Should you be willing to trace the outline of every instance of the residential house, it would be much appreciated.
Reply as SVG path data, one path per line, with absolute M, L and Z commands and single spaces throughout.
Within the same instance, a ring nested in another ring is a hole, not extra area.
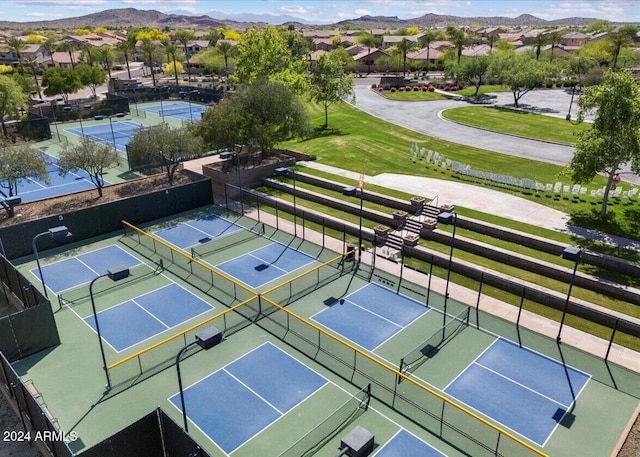
M 210 48 L 210 44 L 208 40 L 195 40 L 187 42 L 187 50 L 189 57 L 202 51 L 206 51 Z
M 417 45 L 418 40 L 421 35 L 408 35 L 404 36 L 392 35 L 384 35 L 382 38 L 382 42 L 381 49 L 386 50 L 396 45 L 403 40 L 406 39 L 412 42 Z
M 420 66 L 424 68 L 435 69 L 442 69 L 442 63 L 441 59 L 443 53 L 441 48 L 430 46 L 408 53 L 407 55 L 407 59 L 413 62 L 415 66 Z
M 376 65 L 377 60 L 383 57 L 388 57 L 389 54 L 377 48 L 370 48 L 372 49 L 365 48 L 360 52 L 353 56 L 357 71 L 362 72 L 367 72 L 370 70 L 373 72 L 380 71 L 380 68 Z

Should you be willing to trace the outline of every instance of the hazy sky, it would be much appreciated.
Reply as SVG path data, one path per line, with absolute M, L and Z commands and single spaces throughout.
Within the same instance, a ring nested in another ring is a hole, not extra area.
M 614 22 L 640 22 L 640 0 L 556 0 L 463 0 L 404 1 L 396 0 L 123 0 L 0 0 L 0 20 L 27 22 L 79 16 L 112 8 L 124 8 L 153 9 L 164 12 L 186 11 L 191 13 L 204 14 L 213 10 L 228 13 L 258 13 L 287 14 L 313 22 L 332 22 L 369 15 L 397 16 L 404 19 L 417 17 L 427 13 L 446 14 L 466 17 L 499 16 L 515 17 L 521 14 L 531 14 L 543 19 L 555 19 L 575 16 L 602 19 Z

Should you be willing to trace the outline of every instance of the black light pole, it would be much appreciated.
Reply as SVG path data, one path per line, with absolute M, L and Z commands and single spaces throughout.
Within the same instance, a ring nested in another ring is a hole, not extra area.
M 293 201 L 294 231 L 294 236 L 297 236 L 297 225 L 296 204 L 296 182 L 295 169 L 291 168 L 288 169 L 292 177 L 293 181 Z
M 561 255 L 562 258 L 566 260 L 574 261 L 574 268 L 571 277 L 568 291 L 564 306 L 563 312 L 560 323 L 558 334 L 556 339 L 559 344 L 561 340 L 561 333 L 566 315 L 575 278 L 579 261 L 581 256 L 582 248 L 579 246 L 569 246 L 564 249 Z
M 574 98 L 576 85 L 575 84 L 572 86 L 572 90 L 570 103 L 568 113 L 566 116 L 566 120 L 569 121 L 571 120 L 571 113 L 572 105 Z
M 51 114 L 52 112 L 54 124 L 56 129 L 56 133 L 58 137 L 58 141 L 60 141 L 60 137 L 58 127 L 57 120 L 55 114 L 55 109 L 54 107 L 55 103 L 53 100 L 50 104 Z
M 114 150 L 117 154 L 117 146 L 114 133 L 112 121 L 112 116 L 111 114 L 108 118 L 110 123 L 110 127 L 112 136 L 112 139 Z
M 71 235 L 67 227 L 65 226 L 58 226 L 49 229 L 46 231 L 38 234 L 33 238 L 32 242 L 32 246 L 36 259 L 37 266 L 42 284 L 44 292 L 45 297 L 48 298 L 47 290 L 43 276 L 41 266 L 39 261 L 39 257 L 37 249 L 37 240 L 45 236 L 49 236 L 56 241 L 60 241 L 67 237 Z
M 358 244 L 357 248 L 359 254 L 362 244 L 362 230 L 363 208 L 363 187 L 345 187 L 342 192 L 343 195 L 348 196 L 356 196 L 357 191 L 359 188 L 360 200 L 359 221 L 358 240 Z
M 195 341 L 187 344 L 179 351 L 176 357 L 176 366 L 178 381 L 180 398 L 185 432 L 188 433 L 188 423 L 184 395 L 183 387 L 180 368 L 180 361 L 182 357 L 189 349 L 195 345 L 199 345 L 202 349 L 207 350 L 218 344 L 222 341 L 222 334 L 218 328 L 212 326 L 205 329 L 201 332 L 195 335 Z
M 95 302 L 93 292 L 93 286 L 98 279 L 108 276 L 113 281 L 118 281 L 129 276 L 129 268 L 122 266 L 117 266 L 106 273 L 98 276 L 92 280 L 89 286 L 89 291 L 95 325 L 96 325 L 96 332 L 98 337 L 101 356 L 103 364 L 103 369 L 105 373 L 107 384 L 106 382 L 105 389 L 107 392 L 111 390 L 111 384 L 107 366 L 106 358 L 103 344 L 99 325 Z
M 444 299 L 443 322 L 443 334 L 445 331 L 444 325 L 446 324 L 446 319 L 447 305 L 449 294 L 449 289 L 451 270 L 455 239 L 457 223 L 457 213 L 454 211 L 446 211 L 448 212 L 443 212 L 438 215 L 437 219 L 439 223 L 448 224 L 453 224 L 453 231 L 451 239 L 450 247 L 450 251 L 448 263 L 448 267 L 445 290 Z

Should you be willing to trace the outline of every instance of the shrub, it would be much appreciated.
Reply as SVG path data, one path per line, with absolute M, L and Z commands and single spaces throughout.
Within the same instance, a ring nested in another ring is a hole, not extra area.
M 382 92 L 385 90 L 381 87 L 378 87 L 378 92 Z
M 430 89 L 429 88 L 425 86 L 420 89 L 424 92 L 426 92 Z
M 451 90 L 450 89 L 450 86 L 449 85 L 445 85 L 442 90 L 447 91 Z
M 396 92 L 396 88 L 392 88 L 391 87 L 390 92 L 394 93 L 392 92 Z
M 372 88 L 375 89 L 377 88 L 377 84 L 372 84 Z
M 414 88 L 413 86 L 413 91 L 420 91 L 420 87 L 416 86 Z
M 398 90 L 399 92 L 403 92 L 405 88 L 403 87 L 399 87 Z

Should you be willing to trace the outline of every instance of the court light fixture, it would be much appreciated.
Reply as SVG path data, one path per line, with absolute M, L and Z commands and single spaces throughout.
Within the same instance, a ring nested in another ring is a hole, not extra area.
M 188 424 L 181 373 L 180 368 L 180 360 L 189 349 L 196 345 L 200 346 L 203 350 L 208 350 L 220 343 L 222 340 L 222 334 L 220 330 L 214 326 L 210 326 L 195 335 L 195 340 L 192 342 L 185 345 L 176 355 L 176 366 L 178 381 L 180 398 L 183 417 L 184 431 L 188 434 Z
M 97 280 L 104 277 L 108 277 L 115 282 L 127 278 L 130 273 L 129 268 L 125 266 L 117 266 L 112 268 L 111 268 L 104 274 L 98 276 L 91 281 L 89 287 L 89 292 L 93 315 L 97 333 L 103 366 L 107 382 L 105 386 L 105 391 L 111 391 L 111 384 L 107 366 L 105 353 L 100 330 L 93 291 L 93 287 Z
M 66 226 L 56 226 L 58 227 L 53 227 L 44 232 L 38 234 L 33 238 L 32 243 L 32 248 L 34 252 L 36 259 L 37 266 L 39 274 L 43 288 L 45 297 L 48 299 L 48 295 L 40 263 L 39 258 L 37 247 L 37 241 L 44 236 L 48 236 L 55 241 L 60 242 L 66 238 L 72 235 Z
M 574 262 L 574 266 L 572 274 L 570 280 L 568 292 L 565 300 L 562 317 L 561 318 L 559 329 L 556 339 L 559 344 L 561 340 L 561 334 L 563 327 L 566 315 L 577 270 L 578 265 L 581 257 L 582 249 L 580 246 L 569 246 L 564 249 L 561 255 L 562 258 Z

